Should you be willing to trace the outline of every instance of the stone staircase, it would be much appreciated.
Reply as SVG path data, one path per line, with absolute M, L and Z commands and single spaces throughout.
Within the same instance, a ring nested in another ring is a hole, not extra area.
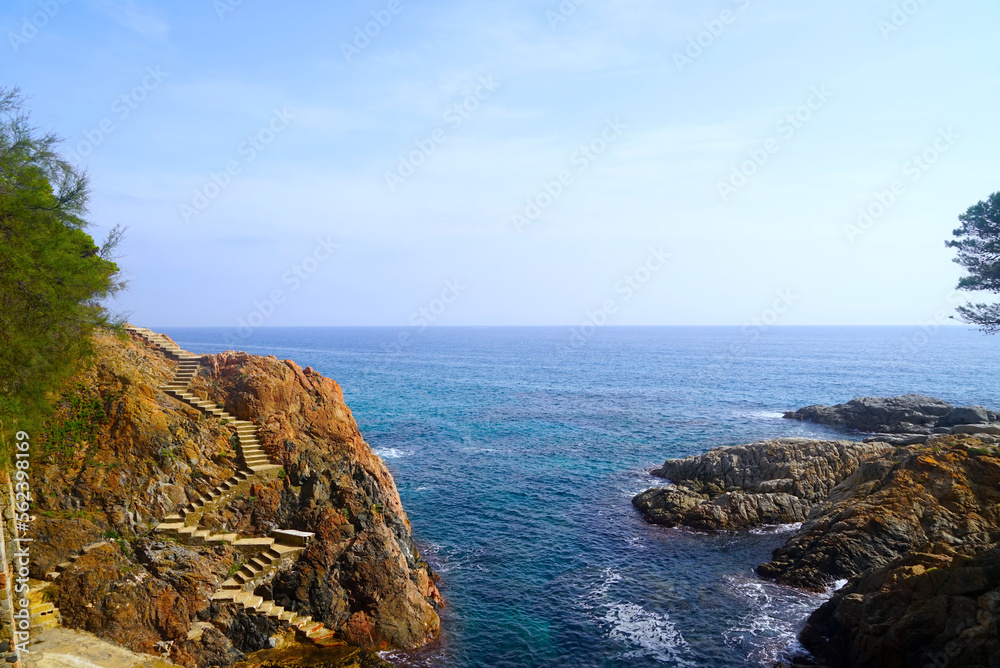
M 178 361 L 178 368 L 170 382 L 161 388 L 166 393 L 235 429 L 243 468 L 209 493 L 168 516 L 154 530 L 159 533 L 172 532 L 184 543 L 190 545 L 230 544 L 249 559 L 212 595 L 212 600 L 222 602 L 230 601 L 247 609 L 289 624 L 314 643 L 323 647 L 341 646 L 347 644 L 333 637 L 336 633 L 308 616 L 301 616 L 253 593 L 256 588 L 272 577 L 281 565 L 294 562 L 313 537 L 311 533 L 286 530 L 274 530 L 271 537 L 241 538 L 237 533 L 214 533 L 199 526 L 200 519 L 207 510 L 231 498 L 257 480 L 275 477 L 283 467 L 271 462 L 257 439 L 255 424 L 237 419 L 215 403 L 202 399 L 188 390 L 201 364 L 202 357 L 184 350 L 162 335 L 145 328 L 127 327 L 129 331 L 141 337 Z M 73 559 L 64 565 L 60 572 L 72 563 Z
M 31 628 L 36 631 L 58 627 L 61 625 L 59 611 L 54 604 L 46 600 L 44 591 L 52 582 L 30 581 L 28 599 L 30 603 L 29 610 Z
M 64 571 L 81 557 L 94 549 L 108 544 L 106 540 L 89 544 L 70 556 L 68 561 L 60 563 L 47 573 L 45 574 L 45 578 L 50 581 L 57 579 Z

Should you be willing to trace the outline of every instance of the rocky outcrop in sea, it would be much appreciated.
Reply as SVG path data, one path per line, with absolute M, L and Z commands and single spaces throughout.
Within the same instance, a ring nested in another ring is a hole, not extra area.
M 896 400 L 856 400 L 850 408 L 835 407 L 845 429 L 863 425 L 883 431 L 918 428 L 941 428 L 942 420 L 976 420 L 971 425 L 953 424 L 948 434 L 928 435 L 923 443 L 899 445 L 877 440 L 866 442 L 783 439 L 714 449 L 703 455 L 668 461 L 655 473 L 675 483 L 645 491 L 632 502 L 651 522 L 704 530 L 748 528 L 765 524 L 802 522 L 802 527 L 757 570 L 762 577 L 807 590 L 824 591 L 839 581 L 848 580 L 809 620 L 799 639 L 813 657 L 783 665 L 819 665 L 831 668 L 873 668 L 885 666 L 1000 667 L 1000 451 L 988 422 L 997 414 L 985 409 L 956 409 L 938 401 L 910 395 L 903 411 Z
M 856 398 L 847 403 L 833 406 L 814 405 L 783 414 L 785 418 L 813 422 L 842 429 L 881 434 L 906 435 L 922 435 L 956 433 L 981 433 L 1000 435 L 1000 414 L 980 406 L 966 407 L 956 407 L 941 400 L 916 394 L 909 394 L 898 397 L 880 398 L 867 397 Z
M 835 486 L 854 472 L 862 461 L 891 450 L 892 446 L 879 443 L 861 443 L 849 441 L 819 441 L 797 438 L 788 438 L 714 449 L 702 455 L 668 461 L 653 474 L 671 481 L 672 485 L 650 489 L 636 496 L 632 502 L 651 522 L 667 526 L 684 526 L 701 530 L 739 529 L 771 524 L 789 524 L 805 520 L 813 508 L 827 497 Z

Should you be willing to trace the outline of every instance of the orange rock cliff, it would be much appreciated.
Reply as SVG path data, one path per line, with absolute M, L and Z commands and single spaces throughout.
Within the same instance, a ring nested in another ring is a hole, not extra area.
M 51 581 L 47 596 L 58 607 L 63 625 L 88 631 L 138 652 L 159 654 L 185 666 L 232 665 L 249 653 L 268 648 L 281 635 L 323 647 L 355 646 L 365 651 L 417 647 L 435 637 L 441 628 L 437 611 L 443 604 L 432 571 L 420 557 L 391 474 L 363 438 L 336 382 L 289 360 L 238 353 L 195 356 L 149 330 L 131 329 L 128 339 L 99 333 L 94 362 L 67 385 L 49 429 L 35 440 L 32 578 Z

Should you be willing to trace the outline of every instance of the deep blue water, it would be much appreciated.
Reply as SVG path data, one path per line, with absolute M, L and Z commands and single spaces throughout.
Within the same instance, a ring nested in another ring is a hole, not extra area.
M 397 664 L 459 668 L 562 666 L 701 666 L 717 668 L 766 665 L 794 642 L 795 631 L 823 598 L 758 581 L 752 570 L 789 536 L 788 530 L 711 535 L 647 526 L 632 509 L 629 498 L 657 481 L 644 471 L 665 459 L 703 452 L 711 447 L 779 436 L 843 437 L 832 430 L 781 419 L 780 412 L 815 403 L 838 403 L 856 396 L 920 392 L 956 403 L 1000 407 L 1000 340 L 958 327 L 927 332 L 903 328 L 774 328 L 754 340 L 738 328 L 606 328 L 580 346 L 571 346 L 568 328 L 442 329 L 338 328 L 258 329 L 234 346 L 249 352 L 290 358 L 338 380 L 367 440 L 392 470 L 420 547 L 442 576 L 441 588 L 448 601 L 442 640 L 415 654 L 390 657 Z M 191 351 L 208 353 L 230 348 L 232 330 L 165 328 L 166 332 Z

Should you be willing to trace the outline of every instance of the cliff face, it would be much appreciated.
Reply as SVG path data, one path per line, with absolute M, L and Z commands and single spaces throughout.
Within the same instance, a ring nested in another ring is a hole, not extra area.
M 62 562 L 64 568 L 50 589 L 66 626 L 82 628 L 137 651 L 164 655 L 183 665 L 231 665 L 246 653 L 265 648 L 281 623 L 250 609 L 211 600 L 212 595 L 252 555 L 237 543 L 180 544 L 174 535 L 154 531 L 166 517 L 209 496 L 240 467 L 238 440 L 224 423 L 159 390 L 173 376 L 178 364 L 138 337 L 125 341 L 99 334 L 95 364 L 75 378 L 66 391 L 48 434 L 38 435 L 32 477 L 36 498 L 32 576 L 41 580 Z M 346 642 L 369 649 L 414 647 L 437 635 L 439 595 L 429 569 L 413 546 L 407 518 L 389 471 L 364 441 L 336 383 L 290 361 L 231 353 L 205 357 L 191 386 L 193 392 L 254 423 L 263 447 L 282 470 L 250 478 L 216 503 L 206 505 L 198 527 L 253 538 L 277 528 L 312 532 L 316 537 L 292 563 L 285 563 L 251 592 L 325 624 Z M 80 556 L 80 549 L 103 539 L 106 543 Z
M 439 623 L 432 603 L 442 603 L 425 562 L 421 561 L 410 535 L 410 526 L 389 471 L 364 441 L 336 383 L 309 368 L 303 369 L 293 362 L 235 353 L 207 357 L 204 374 L 197 377 L 192 387 L 240 418 L 261 424 L 260 439 L 271 459 L 284 465 L 286 480 L 273 480 L 257 489 L 257 503 L 244 502 L 205 517 L 205 522 L 267 530 L 279 526 L 315 532 L 317 538 L 300 558 L 298 568 L 280 574 L 269 587 L 274 599 L 283 605 L 307 606 L 313 617 L 342 630 L 352 641 L 380 648 L 416 646 L 437 634 Z

